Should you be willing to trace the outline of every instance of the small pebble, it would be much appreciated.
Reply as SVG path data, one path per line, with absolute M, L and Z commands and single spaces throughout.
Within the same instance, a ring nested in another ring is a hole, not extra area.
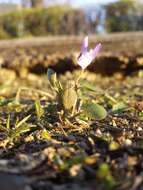
M 139 127 L 138 126 L 137 131 L 142 131 L 142 129 L 143 128 Z
M 124 144 L 128 146 L 132 145 L 132 141 L 130 139 L 126 139 L 124 143 Z
M 101 137 L 102 133 L 100 129 L 99 129 L 96 130 L 96 135 L 100 135 Z

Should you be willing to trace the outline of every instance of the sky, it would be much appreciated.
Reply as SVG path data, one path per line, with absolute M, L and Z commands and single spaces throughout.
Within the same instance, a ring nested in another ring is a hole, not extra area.
M 77 6 L 81 6 L 82 4 L 82 6 L 87 4 L 91 4 L 98 3 L 103 4 L 111 2 L 114 2 L 118 0 L 72 0 L 70 1 L 74 4 L 73 5 Z M 18 3 L 21 1 L 19 0 L 0 0 L 0 3 L 5 2 L 9 2 Z
M 73 1 L 75 5 L 77 5 L 90 4 L 96 3 L 105 4 L 110 2 L 114 2 L 117 0 L 77 0 Z

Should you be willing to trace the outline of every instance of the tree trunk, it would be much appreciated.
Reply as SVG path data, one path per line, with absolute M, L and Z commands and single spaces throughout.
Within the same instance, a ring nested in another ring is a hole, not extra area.
M 34 7 L 43 7 L 43 0 L 31 0 L 31 6 Z

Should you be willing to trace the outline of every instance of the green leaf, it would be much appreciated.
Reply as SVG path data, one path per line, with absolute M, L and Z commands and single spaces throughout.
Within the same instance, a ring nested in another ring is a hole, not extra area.
M 63 105 L 65 109 L 69 110 L 76 104 L 77 100 L 77 94 L 73 87 L 71 88 L 66 89 L 63 93 L 63 98 L 62 96 L 63 100 Z
M 4 106 L 8 104 L 8 103 L 12 101 L 11 99 L 5 99 L 1 97 L 0 98 L 0 106 Z
M 48 77 L 48 79 L 51 85 L 54 87 L 56 86 L 57 79 L 57 75 L 56 74 L 52 69 L 48 69 L 47 73 Z
M 42 129 L 41 135 L 42 139 L 51 140 L 51 136 L 50 135 L 46 129 L 44 129 L 43 131 Z
M 41 117 L 44 113 L 44 111 L 39 100 L 36 100 L 35 103 L 36 114 L 38 119 L 42 118 Z
M 10 102 L 9 102 L 7 106 L 8 109 L 11 113 L 13 111 L 20 112 L 22 108 L 21 104 L 14 100 Z
M 104 119 L 107 115 L 107 113 L 103 106 L 99 105 L 100 104 L 93 103 L 87 102 L 89 103 L 83 104 L 83 109 L 86 116 L 91 119 L 95 119 L 100 120 Z
M 17 123 L 15 127 L 18 128 L 19 127 L 28 120 L 31 116 L 32 115 L 29 115 L 23 119 L 22 120 L 18 122 L 18 125 Z
M 119 114 L 125 111 L 126 111 L 127 107 L 127 105 L 126 104 L 122 102 L 118 102 L 118 103 L 113 105 L 112 112 L 116 114 Z
M 106 93 L 104 94 L 106 95 L 104 95 L 107 100 L 111 102 L 111 106 L 112 105 L 117 103 L 116 99 L 111 96 L 110 94 Z
M 10 115 L 9 115 L 6 121 L 6 128 L 9 129 L 10 129 Z
M 105 163 L 101 163 L 97 171 L 97 175 L 98 177 L 103 183 L 107 190 L 111 190 L 115 189 L 116 183 L 116 181 L 115 180 L 111 174 L 111 173 L 109 165 Z
M 143 111 L 139 112 L 139 117 L 142 118 L 143 118 Z
M 80 82 L 81 84 L 82 91 L 83 90 L 95 92 L 97 91 L 97 87 L 93 84 L 85 80 L 83 80 Z
M 97 171 L 99 179 L 100 178 L 104 178 L 108 176 L 109 174 L 110 176 L 110 170 L 108 164 L 104 163 L 102 163 L 99 167 L 98 171 Z
M 20 136 L 20 134 L 24 133 L 30 130 L 31 126 L 32 125 L 30 125 L 25 122 L 32 116 L 30 115 L 29 115 L 23 119 L 16 124 L 14 129 L 9 129 L 8 133 L 8 137 L 11 139 L 13 139 L 19 136 Z
M 31 127 L 32 126 L 26 123 L 21 123 L 21 125 L 17 128 L 16 128 L 9 130 L 9 131 L 8 135 L 10 139 L 13 139 L 19 136 L 20 136 L 20 134 L 24 133 L 29 131 Z
M 6 132 L 8 132 L 8 129 L 2 125 L 0 123 L 0 130 Z

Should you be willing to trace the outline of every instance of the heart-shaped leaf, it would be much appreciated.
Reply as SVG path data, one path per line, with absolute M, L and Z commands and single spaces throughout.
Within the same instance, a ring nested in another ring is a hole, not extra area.
M 83 108 L 84 112 L 89 119 L 95 119 L 100 120 L 104 119 L 107 115 L 107 113 L 104 107 L 98 104 L 90 102 L 89 102 L 85 104 L 84 103 Z

